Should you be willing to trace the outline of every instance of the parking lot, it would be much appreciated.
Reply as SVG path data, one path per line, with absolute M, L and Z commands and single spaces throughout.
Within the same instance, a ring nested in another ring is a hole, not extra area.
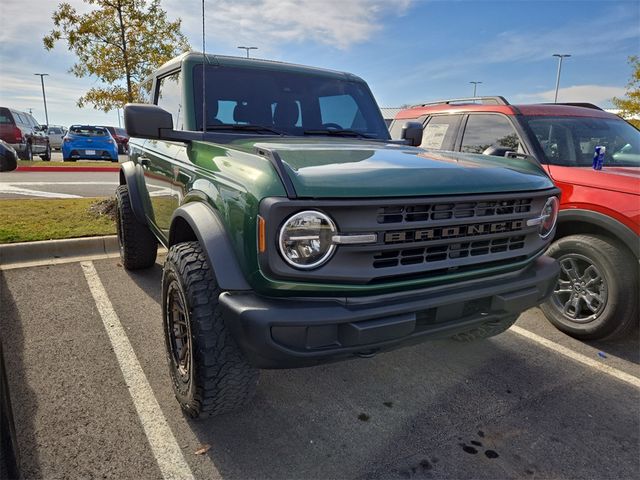
M 216 418 L 194 421 L 185 418 L 174 400 L 166 369 L 159 302 L 161 263 L 144 273 L 127 273 L 116 258 L 0 271 L 2 335 L 17 429 L 24 478 L 309 478 L 639 478 L 640 356 L 637 331 L 626 341 L 586 344 L 567 337 L 550 327 L 537 309 L 524 313 L 513 330 L 492 339 L 470 344 L 442 340 L 363 359 L 300 370 L 263 371 L 255 400 L 244 410 Z

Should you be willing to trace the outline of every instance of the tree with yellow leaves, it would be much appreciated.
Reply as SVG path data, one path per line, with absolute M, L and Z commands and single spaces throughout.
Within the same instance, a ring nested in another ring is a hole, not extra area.
M 80 13 L 68 3 L 61 3 L 52 16 L 54 28 L 43 40 L 45 49 L 52 50 L 57 41 L 65 41 L 68 47 L 77 57 L 77 61 L 69 71 L 78 77 L 94 76 L 105 85 L 89 89 L 76 103 L 81 107 L 90 104 L 95 108 L 107 112 L 130 102 L 139 102 L 143 97 L 141 82 L 156 68 L 175 56 L 190 49 L 189 44 L 180 30 L 182 20 L 168 21 L 166 12 L 160 7 L 160 0 L 82 0 L 96 8 L 86 13 Z
M 612 102 L 616 108 L 620 109 L 620 116 L 638 128 L 640 128 L 640 60 L 638 56 L 629 56 L 629 62 L 633 69 L 630 81 L 627 85 L 626 98 L 613 98 Z

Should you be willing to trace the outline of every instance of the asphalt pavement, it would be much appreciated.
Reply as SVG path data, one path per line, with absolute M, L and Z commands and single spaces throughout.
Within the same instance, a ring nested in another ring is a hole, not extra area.
M 364 359 L 298 370 L 262 371 L 256 398 L 247 409 L 216 418 L 194 421 L 183 416 L 172 394 L 165 360 L 160 309 L 160 264 L 145 272 L 125 272 L 117 258 L 98 261 L 0 271 L 0 323 L 25 478 L 77 478 L 160 479 L 167 464 L 184 462 L 182 477 L 240 479 L 518 478 L 640 479 L 640 360 L 638 332 L 620 342 L 582 343 L 553 330 L 537 308 L 524 313 L 513 330 L 488 340 L 467 344 L 445 341 L 427 343 Z M 158 448 L 158 444 L 177 444 L 177 450 Z M 153 435 L 166 426 L 164 436 Z
M 0 199 L 37 198 L 71 198 L 94 197 L 107 197 L 113 195 L 119 183 L 118 172 L 90 172 L 80 171 L 44 172 L 15 171 L 0 173 Z M 62 160 L 59 152 L 53 154 L 52 161 L 43 165 L 54 165 Z M 161 188 L 150 186 L 151 195 L 163 193 Z M 121 154 L 120 161 L 126 161 L 127 157 Z

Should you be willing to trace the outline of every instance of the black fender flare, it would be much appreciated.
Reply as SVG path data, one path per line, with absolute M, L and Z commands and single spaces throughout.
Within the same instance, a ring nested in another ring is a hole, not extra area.
M 588 210 L 578 209 L 560 210 L 558 221 L 559 225 L 565 222 L 573 222 L 588 223 L 612 234 L 615 238 L 620 240 L 634 255 L 636 259 L 640 259 L 640 238 L 635 232 L 625 225 L 615 219 L 603 214 Z
M 252 290 L 246 280 L 238 262 L 231 242 L 223 224 L 217 212 L 207 205 L 199 201 L 187 202 L 176 210 L 172 217 L 169 235 L 169 247 L 176 242 L 176 219 L 180 218 L 188 224 L 196 236 L 207 257 L 209 263 L 215 274 L 219 287 L 224 290 Z
M 120 185 L 126 185 L 128 189 L 132 209 L 137 220 L 144 225 L 148 225 L 145 211 L 144 194 L 146 194 L 146 190 L 144 187 L 144 183 L 140 183 L 139 179 L 145 177 L 140 166 L 131 161 L 128 161 L 121 164 L 120 171 Z

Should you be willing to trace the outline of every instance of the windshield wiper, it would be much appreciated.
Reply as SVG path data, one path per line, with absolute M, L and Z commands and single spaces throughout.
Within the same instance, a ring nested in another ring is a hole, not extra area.
M 351 136 L 363 138 L 372 138 L 371 136 L 354 130 L 348 129 L 319 129 L 315 130 L 305 130 L 303 133 L 306 135 L 330 135 L 347 136 Z
M 255 124 L 216 124 L 212 125 L 207 125 L 207 131 L 216 130 L 231 130 L 250 131 L 261 132 L 259 131 L 269 132 L 284 136 L 286 133 L 282 131 L 266 126 Z

